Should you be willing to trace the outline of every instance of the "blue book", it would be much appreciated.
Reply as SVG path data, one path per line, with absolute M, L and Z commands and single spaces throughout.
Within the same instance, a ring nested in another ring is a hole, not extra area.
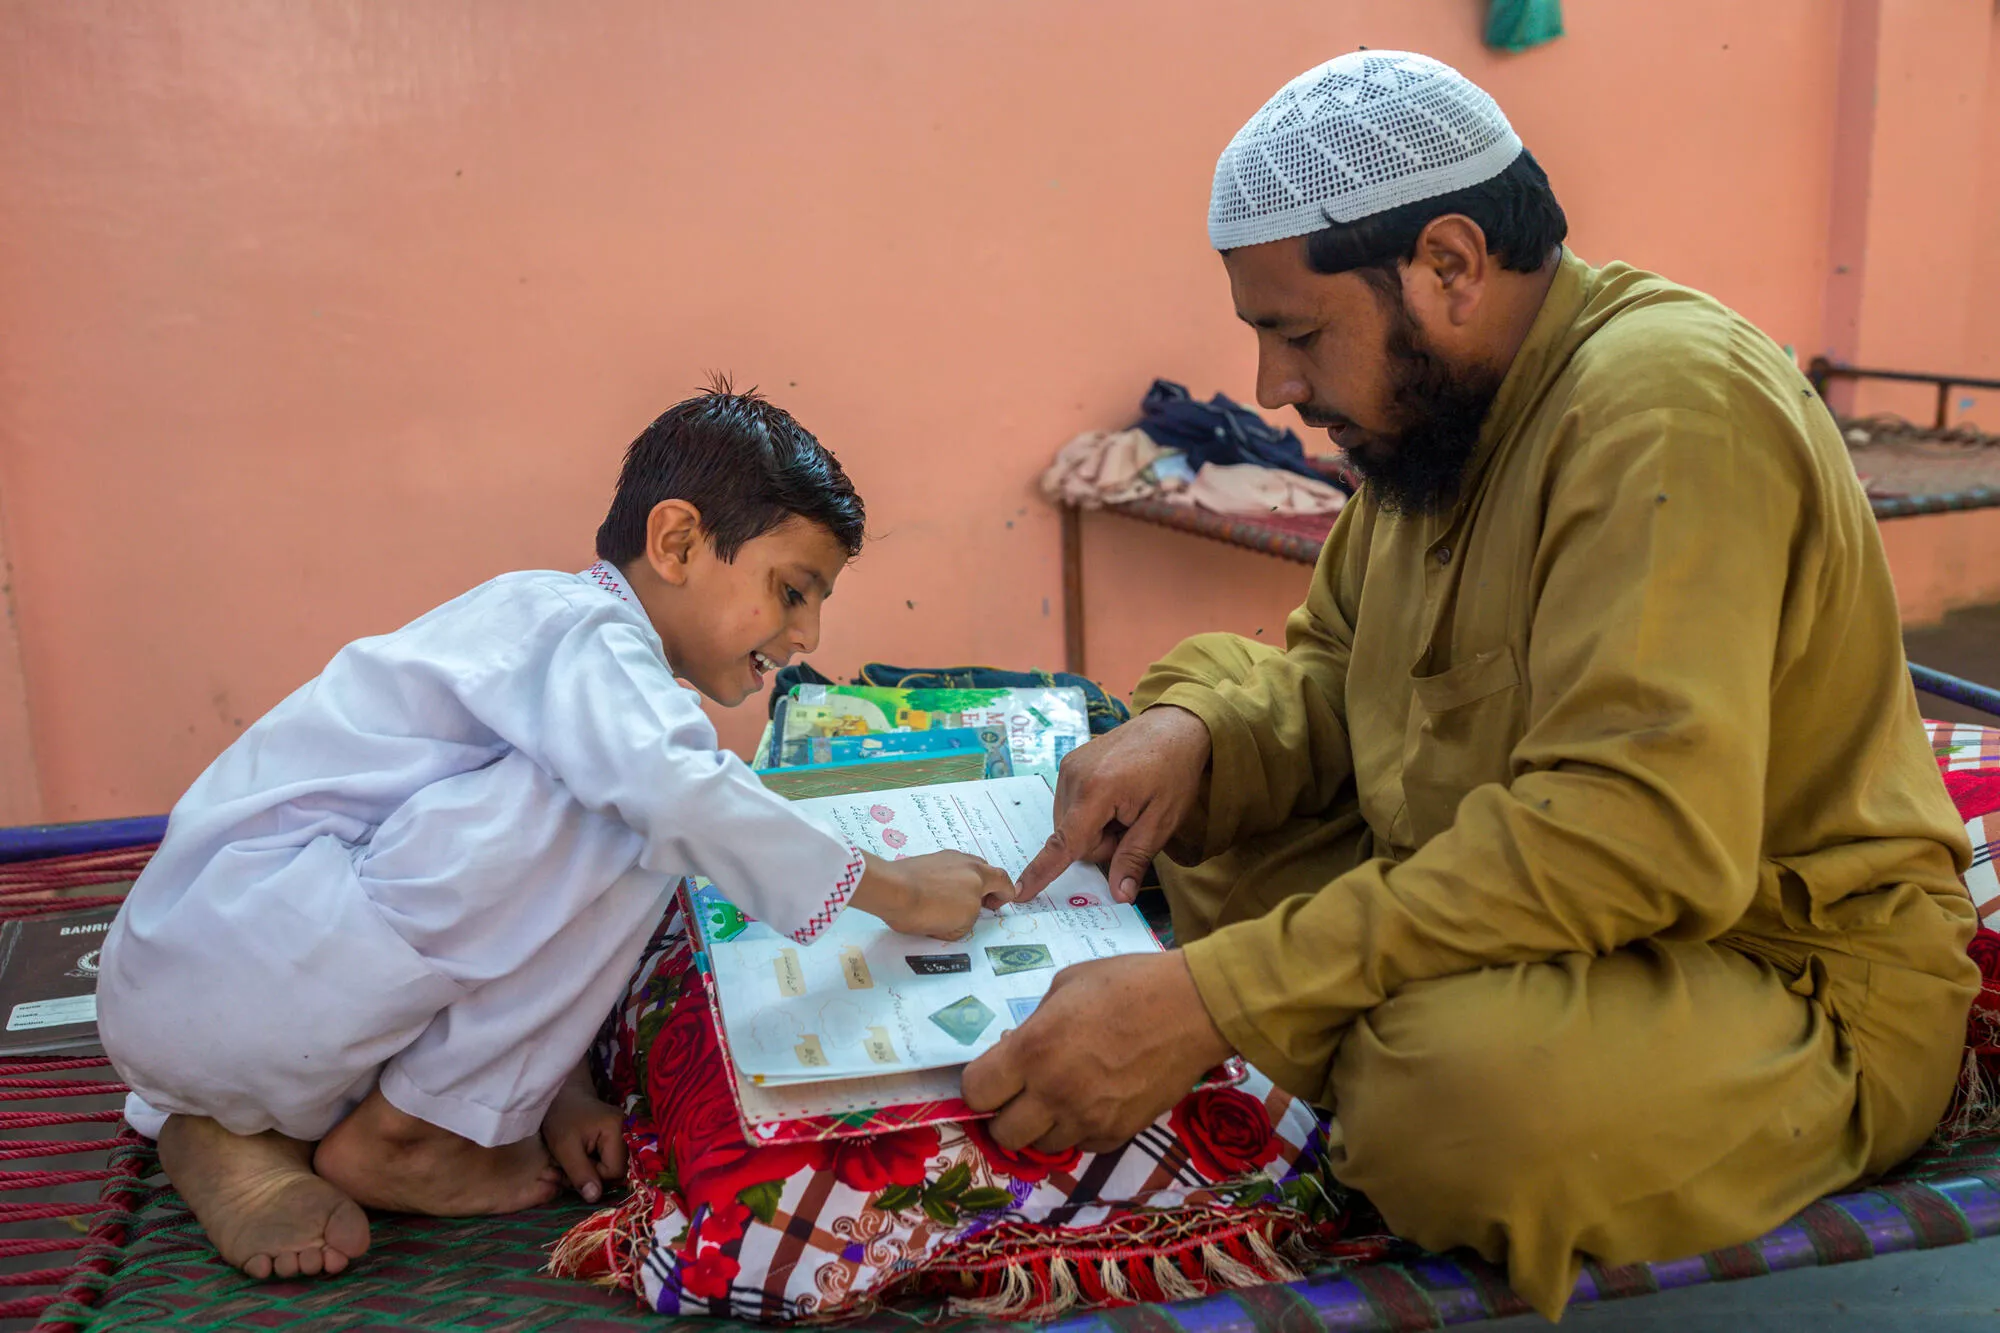
M 779 703 L 778 723 L 773 729 L 769 769 L 850 764 L 892 759 L 933 758 L 973 751 L 985 755 L 983 770 L 975 776 L 990 778 L 1012 776 L 1014 771 L 1005 731 L 998 726 L 954 727 L 898 732 L 875 732 L 849 735 L 785 737 L 784 725 L 789 699 Z

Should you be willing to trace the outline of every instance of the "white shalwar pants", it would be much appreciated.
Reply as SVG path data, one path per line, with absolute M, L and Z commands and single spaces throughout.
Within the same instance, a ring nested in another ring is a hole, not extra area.
M 668 902 L 669 877 L 635 866 L 643 842 L 624 824 L 583 810 L 547 772 L 512 751 L 491 765 L 424 787 L 358 848 L 326 835 L 303 843 L 281 834 L 229 843 L 175 903 L 130 914 L 108 940 L 99 988 L 103 1046 L 134 1089 L 126 1109 L 133 1128 L 155 1138 L 169 1114 L 207 1115 L 238 1135 L 274 1130 L 296 1139 L 318 1141 L 378 1085 L 391 1105 L 487 1147 L 534 1136 L 555 1094 L 612 1010 Z

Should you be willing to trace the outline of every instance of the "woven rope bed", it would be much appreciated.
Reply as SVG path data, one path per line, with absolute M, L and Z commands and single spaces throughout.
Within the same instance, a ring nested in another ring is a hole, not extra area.
M 220 1262 L 169 1188 L 154 1176 L 150 1150 L 130 1144 L 115 1150 L 97 1228 L 62 1296 L 47 1303 L 39 1329 L 143 1329 L 294 1328 L 323 1331 L 410 1329 L 526 1333 L 541 1330 L 714 1329 L 736 1326 L 705 1318 L 670 1319 L 637 1311 L 621 1295 L 540 1274 L 548 1244 L 588 1211 L 578 1203 L 505 1218 L 462 1221 L 391 1220 L 377 1227 L 377 1245 L 360 1265 L 338 1280 L 253 1284 Z M 1917 1159 L 1872 1189 L 1824 1199 L 1756 1242 L 1677 1262 L 1610 1268 L 1589 1265 L 1578 1286 L 1578 1300 L 1606 1300 L 1918 1249 L 1936 1248 L 2000 1234 L 2000 1140 L 1983 1140 Z M 1138 1305 L 1072 1317 L 1044 1327 L 1052 1330 L 1225 1331 L 1326 1329 L 1395 1331 L 1429 1329 L 1527 1312 L 1497 1269 L 1470 1255 L 1438 1256 L 1409 1250 L 1369 1264 L 1317 1272 L 1298 1282 L 1235 1291 L 1173 1306 Z M 938 1318 L 935 1307 L 916 1306 L 871 1316 L 846 1327 L 908 1330 Z M 997 1326 L 983 1318 L 933 1323 L 946 1330 Z
M 532 1333 L 539 1330 L 718 1329 L 723 1320 L 661 1317 L 635 1309 L 627 1295 L 545 1275 L 548 1247 L 590 1210 L 579 1201 L 494 1220 L 378 1219 L 370 1254 L 339 1279 L 255 1284 L 221 1262 L 158 1169 L 151 1147 L 122 1126 L 114 1098 L 123 1092 L 101 1057 L 0 1061 L 0 1286 L 0 1320 L 35 1319 L 36 1333 L 90 1329 L 308 1329 L 330 1333 L 426 1330 Z M 1924 1152 L 1872 1187 L 1821 1200 L 1754 1242 L 1683 1260 L 1612 1268 L 1588 1265 L 1575 1292 L 1578 1302 L 1601 1301 L 2000 1236 L 2000 1136 Z M 1393 1242 L 1372 1262 L 1329 1261 L 1296 1282 L 1237 1290 L 1174 1305 L 1137 1305 L 1073 1316 L 1043 1327 L 1058 1330 L 1202 1331 L 1339 1329 L 1365 1333 L 1404 1333 L 1525 1313 L 1500 1271 L 1470 1254 L 1435 1255 Z M 0 917 L 36 915 L 110 903 L 150 856 L 150 847 L 104 848 L 105 837 L 158 836 L 158 821 L 129 821 L 125 830 L 26 837 L 0 830 L 0 857 L 81 840 L 95 851 L 0 865 Z M 989 1319 L 947 1319 L 935 1304 L 876 1312 L 847 1326 L 867 1330 L 996 1327 Z M 55 1195 L 95 1184 L 96 1200 L 63 1201 Z M 1969 684 L 1975 706 L 1992 707 L 2000 698 Z M 1978 752 L 2000 755 L 2000 732 L 1988 732 Z

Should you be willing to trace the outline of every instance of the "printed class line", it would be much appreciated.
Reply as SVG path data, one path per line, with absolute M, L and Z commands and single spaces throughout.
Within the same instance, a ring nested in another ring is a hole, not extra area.
M 993 860 L 979 836 L 976 826 L 961 799 L 954 794 L 946 797 L 958 814 L 960 823 L 967 837 L 974 845 L 971 850 L 990 862 Z
M 994 808 L 996 816 L 1014 842 L 1017 849 L 1025 858 L 1027 849 L 1018 831 L 1013 828 L 1004 811 L 1000 806 L 994 793 L 989 790 L 982 793 Z

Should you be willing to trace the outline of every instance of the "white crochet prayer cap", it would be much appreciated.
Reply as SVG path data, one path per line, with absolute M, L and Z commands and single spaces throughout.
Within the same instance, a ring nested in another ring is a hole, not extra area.
M 1218 251 L 1293 237 L 1478 184 L 1502 172 L 1522 151 L 1521 141 L 1493 99 L 1452 67 L 1425 56 L 1399 51 L 1363 50 L 1338 57 L 1291 80 L 1237 132 L 1218 160 L 1211 197 L 1208 234 Z

